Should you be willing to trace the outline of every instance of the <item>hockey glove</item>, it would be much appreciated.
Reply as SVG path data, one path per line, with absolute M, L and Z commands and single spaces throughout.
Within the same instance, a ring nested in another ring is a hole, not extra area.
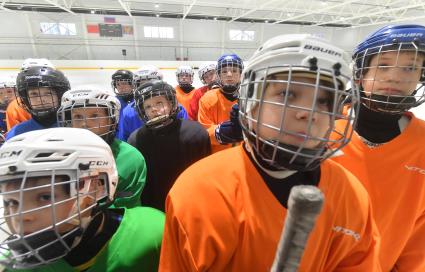
M 220 144 L 230 144 L 239 142 L 243 140 L 242 131 L 242 129 L 239 122 L 239 111 L 238 104 L 236 104 L 232 106 L 232 110 L 230 113 L 230 121 L 226 121 L 218 125 L 215 130 L 215 136 L 217 140 Z

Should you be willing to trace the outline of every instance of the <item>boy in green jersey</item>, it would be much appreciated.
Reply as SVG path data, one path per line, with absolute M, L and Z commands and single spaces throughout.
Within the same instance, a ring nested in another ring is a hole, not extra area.
M 109 91 L 98 89 L 95 87 L 89 86 L 71 90 L 63 94 L 61 106 L 58 111 L 58 127 L 65 127 L 84 128 L 93 132 L 104 139 L 110 145 L 116 162 L 119 179 L 116 196 L 112 207 L 124 207 L 129 208 L 141 205 L 140 197 L 145 184 L 146 176 L 146 164 L 143 155 L 134 147 L 126 143 L 115 138 L 116 130 L 118 124 L 120 109 L 120 103 L 115 94 Z
M 141 207 L 114 209 L 108 208 L 113 201 L 118 183 L 118 176 L 112 151 L 108 144 L 91 131 L 85 129 L 69 128 L 53 128 L 25 133 L 11 139 L 0 148 L 0 200 L 3 205 L 0 215 L 0 263 L 7 267 L 7 271 L 97 271 L 157 271 L 164 221 L 163 213 L 151 208 Z

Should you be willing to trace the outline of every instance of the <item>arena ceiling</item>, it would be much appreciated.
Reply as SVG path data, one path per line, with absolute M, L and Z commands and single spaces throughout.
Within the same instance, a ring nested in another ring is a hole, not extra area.
M 293 0 L 241 0 L 237 1 L 225 0 L 153 0 L 147 1 L 131 0 L 7 0 L 1 0 L 0 9 L 6 10 L 10 12 L 29 11 L 52 12 L 67 12 L 72 14 L 85 13 L 137 16 L 151 16 L 171 18 L 190 19 L 215 20 L 230 22 L 247 22 L 277 24 L 288 24 L 311 25 L 334 27 L 358 27 L 415 20 L 425 18 L 425 0 L 419 0 Z

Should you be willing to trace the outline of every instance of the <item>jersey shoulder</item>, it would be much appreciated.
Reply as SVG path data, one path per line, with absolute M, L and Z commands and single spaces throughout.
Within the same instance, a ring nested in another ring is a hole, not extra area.
M 319 187 L 325 194 L 325 198 L 332 202 L 335 207 L 339 207 L 339 203 L 345 203 L 349 206 L 357 207 L 363 207 L 364 209 L 368 209 L 369 201 L 369 197 L 367 191 L 357 177 L 337 162 L 328 159 L 321 163 L 321 179 L 319 183 Z
M 211 107 L 212 107 L 219 102 L 219 95 L 221 95 L 221 93 L 220 89 L 216 88 L 218 89 L 214 89 L 207 92 L 202 96 L 199 102 L 200 106 Z
M 143 162 L 144 158 L 142 154 L 133 146 L 128 143 L 125 142 L 118 139 L 114 139 L 113 143 L 111 145 L 111 149 L 116 159 L 119 157 L 122 158 L 127 161 L 131 161 L 133 165 L 134 164 L 139 164 Z

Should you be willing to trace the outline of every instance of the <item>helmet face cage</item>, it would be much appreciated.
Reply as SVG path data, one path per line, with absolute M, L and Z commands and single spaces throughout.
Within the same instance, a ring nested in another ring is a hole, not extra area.
M 100 209 L 106 208 L 112 201 L 118 179 L 117 173 L 112 153 L 108 145 L 97 136 L 87 130 L 77 129 L 53 128 L 21 134 L 5 143 L 0 150 L 4 154 L 11 156 L 0 158 L 0 200 L 3 204 L 0 213 L 0 231 L 2 235 L 0 241 L 0 263 L 12 269 L 33 268 L 50 263 L 64 256 L 80 242 L 79 238 Z M 86 140 L 81 144 L 81 138 Z
M 178 104 L 174 88 L 166 83 L 161 81 L 154 81 L 154 86 L 148 83 L 147 82 L 147 87 L 141 86 L 136 92 L 135 97 L 135 101 L 136 109 L 138 113 L 140 118 L 144 121 L 146 126 L 152 129 L 159 129 L 167 126 L 173 122 L 176 118 L 178 111 Z M 170 105 L 170 112 L 167 116 L 162 116 L 151 119 L 148 116 L 145 110 L 144 103 L 147 100 L 158 96 L 163 96 L 169 101 Z
M 307 66 L 283 65 L 260 67 L 255 70 L 250 70 L 245 73 L 241 88 L 239 100 L 241 126 L 247 143 L 260 159 L 274 169 L 287 169 L 305 171 L 318 167 L 322 161 L 330 156 L 347 144 L 351 138 L 352 132 L 349 124 L 355 120 L 355 114 L 359 107 L 351 107 L 346 114 L 342 113 L 344 101 L 350 100 L 354 102 L 359 101 L 359 94 L 357 90 L 345 90 L 345 82 L 349 81 L 349 75 L 336 75 L 334 71 L 319 68 L 314 72 Z M 267 87 L 271 84 L 278 84 L 283 90 L 283 96 L 281 101 L 266 100 L 265 93 L 269 91 Z M 329 125 L 324 135 L 315 135 L 313 127 L 315 120 L 320 117 L 329 119 Z M 313 92 L 311 105 L 298 105 L 292 102 L 292 96 L 301 96 L 308 90 Z M 294 126 L 287 117 L 293 115 L 291 111 L 305 116 L 306 127 Z M 275 108 L 277 121 L 269 123 L 263 111 L 266 106 Z M 334 122 L 338 119 L 347 120 L 345 129 L 336 131 Z M 280 142 L 280 138 L 289 137 L 297 138 L 296 144 Z M 263 137 L 259 132 L 265 129 L 273 132 L 275 137 Z M 327 107 L 322 106 L 324 96 L 327 102 Z M 332 133 L 338 135 L 337 139 L 330 138 Z M 280 74 L 285 77 L 275 77 Z
M 237 92 L 239 88 L 240 84 L 240 77 L 242 72 L 244 68 L 242 60 L 238 56 L 234 55 L 224 55 L 218 60 L 216 69 L 218 83 L 222 90 L 226 93 L 232 94 Z M 224 77 L 230 71 L 232 75 L 239 74 L 239 79 L 234 83 L 226 83 Z
M 50 87 L 41 87 L 43 88 L 35 87 L 29 87 L 27 84 L 27 93 L 25 97 L 21 97 L 22 102 L 17 100 L 20 105 L 29 112 L 33 115 L 41 117 L 51 115 L 49 114 L 55 113 L 60 106 L 60 102 L 59 93 L 54 89 Z M 60 93 L 63 94 L 63 92 Z
M 18 73 L 17 84 L 17 90 L 18 94 L 21 99 L 17 100 L 20 106 L 29 112 L 34 116 L 43 117 L 54 114 L 55 115 L 60 105 L 60 101 L 63 94 L 70 89 L 70 85 L 68 79 L 64 76 L 62 72 L 46 67 L 33 67 Z
M 393 114 L 399 114 L 419 105 L 425 101 L 425 44 L 420 44 L 414 41 L 387 44 L 366 48 L 365 50 L 358 52 L 353 56 L 354 64 L 354 82 L 362 92 L 361 101 L 367 108 L 375 111 Z M 381 88 L 390 88 L 395 90 L 393 92 L 379 93 Z M 413 86 L 408 90 L 399 90 L 404 85 L 408 85 Z M 406 54 L 409 54 L 410 61 L 402 60 Z M 384 76 L 392 70 L 392 77 Z M 417 70 L 418 77 L 411 77 L 412 73 L 416 73 Z M 365 85 L 368 85 L 368 90 L 365 90 Z M 406 91 L 411 92 L 407 95 Z
M 13 83 L 6 82 L 2 82 L 1 84 L 0 82 L 0 111 L 5 111 L 8 105 L 16 96 L 16 85 Z
M 49 263 L 63 257 L 74 247 L 73 240 L 81 234 L 81 230 L 85 228 L 83 214 L 85 218 L 89 212 L 98 205 L 96 200 L 108 197 L 106 185 L 108 187 L 107 175 L 93 176 L 83 179 L 76 179 L 80 175 L 79 170 L 63 169 L 55 169 L 55 170 L 35 172 L 25 171 L 23 175 L 15 176 L 10 180 L 2 180 L 2 189 L 0 197 L 4 204 L 0 217 L 2 237 L 9 237 L 0 243 L 0 263 L 12 268 L 32 268 Z M 32 206 L 36 194 L 41 195 L 47 201 L 39 201 L 43 206 Z M 90 204 L 83 208 L 79 205 L 86 198 L 91 199 Z M 37 218 L 30 222 L 26 221 L 28 217 Z M 23 207 L 32 207 L 25 211 Z M 12 185 L 10 190 L 4 189 Z M 44 222 L 35 223 L 35 220 Z M 40 177 L 44 178 L 40 183 Z
M 205 74 L 211 71 L 217 72 L 216 71 L 216 63 L 208 63 L 208 64 L 201 66 L 198 71 L 198 75 L 201 82 L 205 85 L 207 85 L 206 81 L 204 79 Z
M 180 85 L 191 85 L 193 82 L 194 73 L 193 69 L 189 66 L 181 66 L 177 68 L 176 73 L 176 77 L 179 84 Z M 191 78 L 190 79 L 189 82 L 183 82 L 180 77 L 184 75 L 185 75 Z
M 58 125 L 60 127 L 70 127 L 87 129 L 101 137 L 108 143 L 112 143 L 116 133 L 116 129 L 118 125 L 120 108 L 119 101 L 114 101 L 111 99 L 109 94 L 99 92 L 96 98 L 78 97 L 78 91 L 73 93 L 76 94 L 76 98 L 69 97 L 64 97 L 62 104 L 57 113 Z M 85 93 L 83 89 L 80 93 Z
M 111 86 L 117 97 L 128 98 L 133 96 L 134 87 L 133 86 L 133 74 L 131 71 L 125 70 L 117 70 L 112 76 Z M 119 85 L 126 86 L 125 90 L 119 90 Z

